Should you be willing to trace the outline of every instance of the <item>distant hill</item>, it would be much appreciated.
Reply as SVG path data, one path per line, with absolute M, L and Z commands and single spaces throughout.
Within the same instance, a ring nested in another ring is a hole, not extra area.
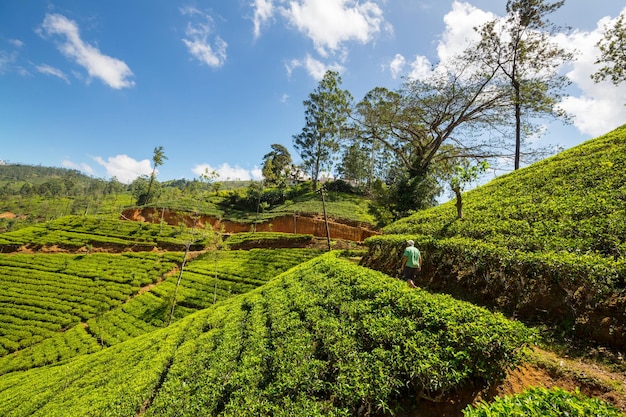
M 94 179 L 77 170 L 55 167 L 51 167 L 17 164 L 0 164 L 0 183 L 8 181 L 17 182 L 26 181 L 34 183 L 39 183 L 44 182 L 52 178 L 67 177 L 82 179 L 86 181 Z

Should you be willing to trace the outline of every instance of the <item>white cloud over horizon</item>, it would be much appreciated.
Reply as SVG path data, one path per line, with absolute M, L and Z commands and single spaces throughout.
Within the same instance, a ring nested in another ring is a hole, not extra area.
M 253 169 L 249 170 L 235 165 L 234 167 L 226 163 L 223 163 L 217 167 L 213 167 L 209 164 L 200 164 L 193 167 L 192 172 L 198 176 L 202 175 L 206 172 L 212 173 L 214 170 L 218 175 L 217 181 L 237 181 L 258 180 L 262 179 L 262 170 L 255 166 Z
M 150 175 L 152 172 L 152 168 L 150 160 L 146 159 L 138 161 L 129 156 L 124 154 L 120 154 L 106 159 L 106 160 L 98 156 L 93 158 L 98 164 L 103 166 L 110 178 L 115 177 L 122 183 L 128 184 L 132 182 L 141 175 Z
M 84 68 L 88 73 L 90 78 L 98 78 L 111 88 L 115 89 L 119 89 L 131 87 L 135 85 L 134 81 L 130 80 L 133 75 L 133 73 L 125 62 L 104 54 L 97 48 L 85 42 L 81 39 L 78 25 L 75 21 L 68 19 L 64 16 L 59 14 L 47 14 L 39 30 L 43 37 L 57 35 L 65 39 L 64 41 L 58 42 L 57 47 L 62 54 Z
M 92 167 L 89 165 L 85 163 L 75 163 L 68 159 L 64 159 L 61 164 L 64 167 L 70 169 L 78 170 L 91 175 L 94 175 L 94 171 Z

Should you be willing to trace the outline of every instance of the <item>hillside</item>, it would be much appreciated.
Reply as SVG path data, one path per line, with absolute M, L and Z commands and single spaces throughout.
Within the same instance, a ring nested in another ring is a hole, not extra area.
M 90 355 L 77 357 L 63 364 L 7 374 L 0 378 L 0 414 L 4 416 L 97 415 L 278 415 L 291 416 L 360 415 L 397 409 L 400 399 L 437 398 L 472 381 L 488 382 L 501 379 L 507 369 L 521 359 L 520 347 L 531 340 L 532 333 L 521 325 L 477 307 L 444 296 L 409 290 L 403 283 L 327 254 L 298 266 L 257 289 L 185 317 L 169 327 L 151 332 Z
M 500 177 L 464 195 L 463 218 L 458 220 L 454 201 L 413 215 L 383 228 L 385 237 L 369 239 L 370 255 L 363 263 L 392 274 L 406 238 L 412 237 L 425 253 L 425 267 L 419 285 L 498 309 L 530 321 L 552 324 L 569 337 L 590 340 L 623 350 L 626 346 L 626 208 L 626 125 L 605 135 L 530 166 Z
M 527 167 L 497 178 L 485 185 L 466 193 L 463 199 L 464 218 L 457 220 L 454 200 L 439 206 L 400 220 L 384 228 L 386 234 L 421 234 L 440 238 L 451 237 L 464 237 L 489 242 L 508 249 L 529 252 L 550 252 L 566 251 L 571 253 L 594 254 L 607 258 L 626 259 L 626 125 L 602 136 Z
M 176 187 L 160 205 L 127 209 L 132 199 L 127 191 L 109 194 L 101 203 L 71 195 L 55 197 L 14 196 L 5 201 L 5 208 L 37 212 L 45 202 L 47 213 L 0 235 L 0 416 L 113 415 L 126 416 L 209 415 L 462 417 L 513 415 L 522 404 L 541 416 L 546 405 L 561 415 L 623 417 L 626 410 L 626 368 L 622 344 L 626 341 L 625 234 L 626 126 L 604 136 L 522 170 L 501 177 L 465 195 L 464 219 L 457 219 L 454 201 L 386 226 L 382 236 L 360 234 L 353 242 L 332 240 L 333 253 L 311 231 L 319 226 L 303 213 L 321 213 L 321 196 L 308 192 L 258 213 L 239 211 L 250 195 L 202 191 L 206 213 L 199 215 L 193 195 Z M 326 197 L 332 224 L 373 232 L 369 200 L 336 191 Z M 394 278 L 406 238 L 416 239 L 426 258 L 418 291 Z M 235 217 L 234 227 L 208 213 L 221 208 Z M 364 256 L 359 241 L 367 237 L 368 253 Z M 283 225 L 289 234 L 277 232 Z
M 376 233 L 384 222 L 375 201 L 341 181 L 328 182 L 324 202 L 320 193 L 311 191 L 311 182 L 305 182 L 288 186 L 263 188 L 261 182 L 217 182 L 209 185 L 198 180 L 156 181 L 158 192 L 149 204 L 137 206 L 138 185 L 134 183 L 127 185 L 121 184 L 114 178 L 108 181 L 83 175 L 76 171 L 67 169 L 16 165 L 2 165 L 0 169 L 0 233 L 72 215 L 93 215 L 106 216 L 110 219 L 133 218 L 132 212 L 138 213 L 145 220 L 158 223 L 164 220 L 172 226 L 178 226 L 180 221 L 190 225 L 190 218 L 201 217 L 212 223 L 218 222 L 232 224 L 241 229 L 251 230 L 258 224 L 272 224 L 296 217 L 305 218 L 321 218 L 324 211 L 334 224 L 344 224 Z M 163 209 L 168 212 L 168 218 L 163 219 Z M 293 232 L 293 227 L 285 232 Z

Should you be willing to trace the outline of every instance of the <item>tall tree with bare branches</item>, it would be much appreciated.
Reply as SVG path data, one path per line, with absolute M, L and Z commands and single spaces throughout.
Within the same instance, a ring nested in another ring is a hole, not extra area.
M 508 0 L 506 6 L 507 16 L 505 20 L 494 20 L 475 28 L 482 38 L 475 49 L 476 59 L 482 61 L 484 66 L 497 69 L 510 86 L 510 101 L 514 116 L 515 142 L 514 169 L 520 168 L 524 129 L 527 137 L 538 132 L 531 120 L 548 116 L 567 120 L 567 114 L 557 106 L 570 82 L 567 77 L 558 72 L 563 64 L 573 59 L 573 54 L 558 45 L 551 37 L 562 29 L 548 21 L 547 16 L 556 11 L 564 4 L 564 0 L 549 3 L 544 0 Z

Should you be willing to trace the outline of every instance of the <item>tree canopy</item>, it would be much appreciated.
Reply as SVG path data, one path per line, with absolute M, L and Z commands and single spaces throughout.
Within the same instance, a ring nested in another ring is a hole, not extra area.
M 605 27 L 603 36 L 597 44 L 600 50 L 601 54 L 595 63 L 603 65 L 597 72 L 592 75 L 592 79 L 596 82 L 599 82 L 608 79 L 616 85 L 626 81 L 626 14 L 621 14 L 616 20 L 613 26 Z
M 313 188 L 316 189 L 320 174 L 325 169 L 332 170 L 334 154 L 339 150 L 339 139 L 349 114 L 352 97 L 348 91 L 340 88 L 342 80 L 339 74 L 334 71 L 327 71 L 315 90 L 309 95 L 309 99 L 304 101 L 305 111 L 305 125 L 300 133 L 293 136 L 293 142 L 300 155 L 304 169 L 309 173 L 313 182 Z
M 574 58 L 572 54 L 559 46 L 551 37 L 560 29 L 547 20 L 547 16 L 559 9 L 564 4 L 564 0 L 549 3 L 544 0 L 508 0 L 506 6 L 507 16 L 505 20 L 492 20 L 475 29 L 482 37 L 476 48 L 471 53 L 482 67 L 498 71 L 497 75 L 503 79 L 510 87 L 510 106 L 513 110 L 515 133 L 514 169 L 519 169 L 524 136 L 536 135 L 540 130 L 532 124 L 532 119 L 546 116 L 567 119 L 567 114 L 557 106 L 564 93 L 564 89 L 570 82 L 566 76 L 559 73 L 560 66 Z
M 264 155 L 263 159 L 262 174 L 267 184 L 278 184 L 281 179 L 285 179 L 289 174 L 291 170 L 291 166 L 293 162 L 291 155 L 285 146 L 278 144 L 271 144 L 271 151 Z

